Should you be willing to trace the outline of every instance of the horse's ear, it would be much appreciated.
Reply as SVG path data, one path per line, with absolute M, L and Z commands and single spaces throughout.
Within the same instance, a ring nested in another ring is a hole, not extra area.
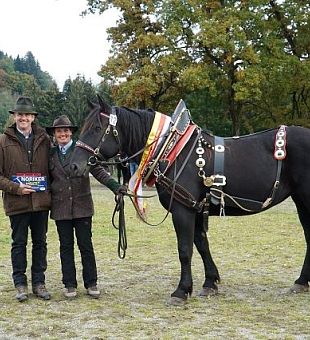
M 97 95 L 98 101 L 102 111 L 108 114 L 112 113 L 111 112 L 111 107 L 106 103 L 104 101 L 98 93 Z
M 94 109 L 96 106 L 96 104 L 91 101 L 87 98 L 87 102 L 90 109 Z
M 104 108 L 105 107 L 105 103 L 99 94 L 97 94 L 98 101 L 101 108 Z

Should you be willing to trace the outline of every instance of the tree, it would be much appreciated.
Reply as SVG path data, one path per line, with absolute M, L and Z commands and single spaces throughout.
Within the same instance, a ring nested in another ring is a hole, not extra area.
M 4 54 L 4 53 L 0 51 L 0 69 L 4 71 L 9 74 L 12 74 L 14 71 L 14 63 L 13 59 Z
M 39 113 L 38 117 L 39 121 L 42 126 L 51 126 L 53 122 L 56 117 L 62 114 L 64 105 L 64 101 L 63 94 L 59 90 L 56 84 L 51 87 L 46 91 L 41 91 L 41 93 L 34 98 L 35 106 Z
M 117 103 L 140 108 L 151 107 L 156 109 L 160 108 L 170 108 L 171 111 L 178 100 L 176 93 L 179 95 L 182 88 L 178 87 L 178 71 L 182 69 L 181 54 L 173 55 L 169 52 L 168 44 L 171 48 L 169 41 L 165 37 L 161 24 L 158 20 L 158 10 L 161 5 L 161 1 L 127 1 L 90 1 L 90 12 L 97 10 L 101 12 L 105 10 L 110 6 L 118 8 L 122 14 L 117 27 L 108 28 L 109 38 L 112 42 L 112 56 L 102 68 L 100 73 L 106 81 L 110 81 L 112 85 L 112 93 Z M 178 60 L 177 64 L 175 61 L 176 57 Z
M 96 90 L 90 81 L 86 81 L 84 76 L 79 75 L 73 80 L 69 79 L 65 82 L 63 90 L 63 96 L 64 102 L 63 111 L 70 119 L 74 125 L 81 127 L 85 118 L 89 114 L 89 109 L 88 100 L 92 100 L 95 101 L 96 97 Z
M 97 86 L 96 91 L 101 98 L 107 103 L 111 105 L 113 105 L 114 104 L 112 96 L 112 89 L 110 84 L 106 81 L 103 81 Z
M 176 103 L 180 97 L 207 99 L 205 106 L 221 117 L 221 121 L 231 120 L 231 134 L 239 134 L 273 126 L 281 122 L 305 121 L 309 111 L 309 6 L 307 1 L 244 0 L 240 1 L 228 0 L 183 0 L 141 1 L 117 0 L 106 1 L 88 0 L 89 12 L 103 12 L 109 7 L 117 7 L 122 15 L 117 27 L 107 30 L 112 44 L 111 56 L 101 71 L 101 76 L 113 82 L 113 93 L 118 102 L 139 106 L 150 105 L 155 108 L 171 109 L 171 103 Z M 202 121 L 204 112 L 197 113 L 197 118 Z
M 25 73 L 33 76 L 41 89 L 46 90 L 50 89 L 49 88 L 49 87 L 53 87 L 55 82 L 53 80 L 51 76 L 46 72 L 42 71 L 39 63 L 35 58 L 32 52 L 28 51 L 25 56 L 26 57 L 20 58 L 19 54 L 17 57 L 14 61 L 14 67 L 16 72 Z
M 4 130 L 5 126 L 7 126 L 7 123 L 10 117 L 9 110 L 13 108 L 15 103 L 15 101 L 14 99 L 9 92 L 5 90 L 1 90 L 0 93 L 0 104 L 1 102 L 0 109 L 0 132 L 1 134 Z

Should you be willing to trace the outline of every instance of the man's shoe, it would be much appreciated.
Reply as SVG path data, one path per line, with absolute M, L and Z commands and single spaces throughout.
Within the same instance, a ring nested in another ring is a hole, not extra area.
M 69 299 L 72 299 L 76 297 L 77 295 L 77 291 L 75 287 L 66 287 L 64 292 L 64 296 Z
M 93 287 L 88 287 L 87 290 L 87 294 L 94 298 L 99 298 L 99 297 L 101 293 L 97 286 L 91 286 Z
M 36 296 L 45 300 L 49 300 L 51 297 L 50 293 L 47 290 L 44 284 L 39 284 L 33 287 L 33 292 Z
M 17 286 L 16 289 L 17 291 L 16 298 L 19 302 L 23 302 L 27 300 L 28 300 L 28 290 L 27 286 L 26 286 L 20 285 L 22 286 Z

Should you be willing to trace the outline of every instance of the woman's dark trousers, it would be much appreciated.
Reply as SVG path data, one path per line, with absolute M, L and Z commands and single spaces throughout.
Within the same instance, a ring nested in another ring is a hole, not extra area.
M 97 284 L 97 271 L 95 257 L 92 242 L 92 216 L 83 218 L 68 220 L 60 220 L 56 221 L 60 244 L 60 256 L 63 276 L 62 281 L 65 287 L 77 287 L 76 270 L 74 256 L 74 230 L 81 256 L 82 268 L 83 268 L 82 273 L 84 284 L 86 289 Z

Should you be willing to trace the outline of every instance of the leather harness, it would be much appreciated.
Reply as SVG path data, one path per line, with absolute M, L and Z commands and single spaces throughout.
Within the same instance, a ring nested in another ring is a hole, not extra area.
M 202 137 L 200 128 L 193 123 L 190 114 L 185 105 L 184 101 L 180 100 L 171 118 L 172 125 L 169 133 L 162 143 L 143 176 L 143 182 L 146 182 L 151 175 L 155 177 L 155 181 L 160 185 L 178 201 L 186 206 L 203 213 L 208 217 L 209 211 L 210 199 L 212 204 L 221 206 L 220 215 L 225 215 L 225 205 L 233 207 L 237 207 L 249 212 L 258 212 L 269 206 L 273 201 L 280 182 L 282 165 L 282 161 L 286 156 L 286 133 L 285 126 L 281 126 L 277 132 L 275 140 L 275 146 L 274 157 L 277 161 L 277 171 L 275 180 L 269 197 L 263 202 L 242 198 L 225 193 L 223 188 L 226 184 L 226 177 L 224 173 L 225 167 L 225 137 L 214 136 L 213 146 L 207 143 Z M 206 196 L 202 201 L 198 202 L 187 190 L 176 182 L 188 161 L 197 144 L 196 152 L 198 156 L 196 164 L 199 169 L 198 176 L 202 178 L 204 184 L 209 190 L 206 191 Z M 194 125 L 197 135 L 186 158 L 176 176 L 172 179 L 168 178 L 165 173 L 174 160 L 167 160 L 166 156 L 175 147 L 180 136 L 182 137 L 188 129 L 188 127 Z M 204 170 L 205 161 L 202 155 L 206 147 L 212 148 L 214 152 L 214 174 L 210 176 L 205 176 Z M 109 124 L 102 139 L 109 133 L 111 128 L 114 136 L 119 144 L 120 143 L 116 126 L 117 118 L 115 112 L 109 116 L 103 113 L 102 114 L 109 118 Z M 92 166 L 91 158 L 95 159 L 96 163 L 108 163 L 97 159 L 102 155 L 99 154 L 100 144 L 95 150 L 79 140 L 75 145 L 85 149 L 93 154 L 88 161 Z
M 276 176 L 270 195 L 264 202 L 248 199 L 226 194 L 223 189 L 222 185 L 213 186 L 214 184 L 210 186 L 211 202 L 215 205 L 221 205 L 220 215 L 225 215 L 225 205 L 232 207 L 238 207 L 246 211 L 253 212 L 258 212 L 268 207 L 273 202 L 275 195 L 280 183 L 281 172 L 282 168 L 282 161 L 286 156 L 286 132 L 285 127 L 283 124 L 277 132 L 275 140 L 275 146 L 274 157 L 277 161 L 277 169 Z M 224 175 L 224 160 L 225 140 L 224 138 L 215 136 L 214 139 L 215 146 L 214 161 L 214 173 L 225 177 L 225 183 L 227 178 Z
M 192 194 L 180 185 L 176 183 L 177 178 L 171 179 L 165 176 L 158 168 L 155 172 L 156 182 L 164 187 L 169 193 L 173 193 L 175 199 L 183 204 L 200 212 L 204 212 L 204 215 L 208 216 L 210 200 L 213 205 L 220 205 L 220 215 L 225 215 L 225 206 L 234 207 L 250 212 L 258 212 L 268 207 L 274 200 L 280 181 L 282 166 L 282 161 L 286 156 L 286 152 L 285 148 L 286 144 L 286 135 L 285 126 L 280 126 L 275 139 L 275 146 L 274 157 L 277 161 L 277 170 L 275 180 L 269 197 L 263 202 L 231 195 L 225 193 L 224 188 L 226 184 L 226 177 L 224 173 L 225 155 L 225 138 L 217 136 L 214 136 L 214 147 L 211 148 L 214 150 L 214 174 L 208 177 L 202 176 L 205 186 L 209 188 L 204 199 L 199 202 L 196 201 Z M 191 152 L 189 152 L 187 160 L 191 154 Z

